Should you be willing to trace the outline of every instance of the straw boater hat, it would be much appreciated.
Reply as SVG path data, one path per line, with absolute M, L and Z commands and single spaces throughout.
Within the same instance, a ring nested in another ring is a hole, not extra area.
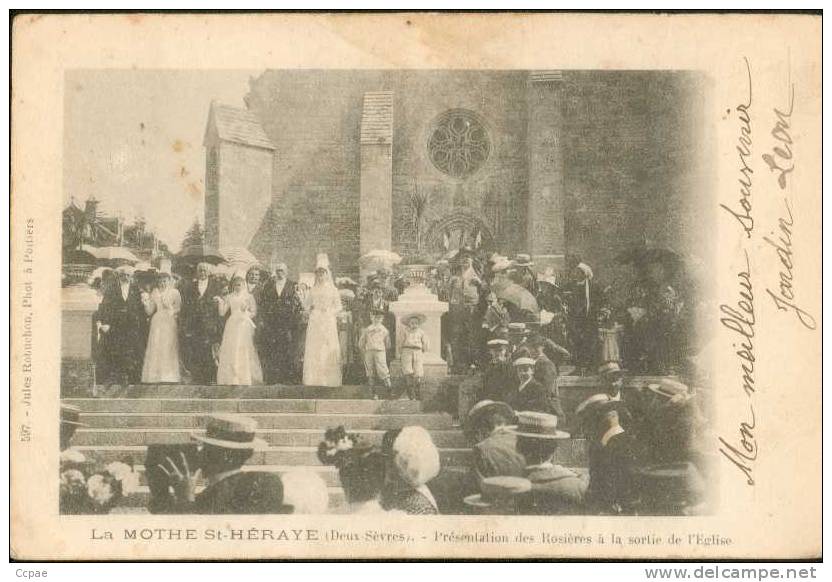
M 426 316 L 420 313 L 413 313 L 407 315 L 402 318 L 403 323 L 407 324 L 413 319 L 417 319 L 420 325 L 424 324 L 426 320 Z
M 513 322 L 508 324 L 508 330 L 510 335 L 527 335 L 531 333 L 524 323 L 518 322 Z
M 266 442 L 256 436 L 257 423 L 253 418 L 231 414 L 216 414 L 206 417 L 206 429 L 205 434 L 192 434 L 191 438 L 200 442 L 217 447 L 240 450 L 245 449 L 256 450 L 266 447 Z
M 535 367 L 535 360 L 527 357 L 520 357 L 513 361 L 513 365 L 516 367 L 522 366 L 526 366 Z
M 504 402 L 486 399 L 477 403 L 469 410 L 465 420 L 465 428 L 469 430 L 481 419 L 483 415 L 490 411 L 498 411 L 504 413 L 509 420 L 514 418 L 515 414 L 511 406 Z
M 686 385 L 680 382 L 667 378 L 663 378 L 658 383 L 648 384 L 648 389 L 658 395 L 668 398 L 671 398 L 682 395 L 685 399 L 692 397 Z
M 626 405 L 619 400 L 615 400 L 605 393 L 600 393 L 592 396 L 583 401 L 576 409 L 575 414 L 580 418 L 582 422 L 591 417 L 595 417 L 602 414 L 612 411 L 626 410 Z
M 502 502 L 506 502 L 531 490 L 531 483 L 528 479 L 520 477 L 504 476 L 497 476 L 483 479 L 480 483 L 480 487 L 481 493 L 468 496 L 464 498 L 464 503 L 470 506 L 480 508 L 489 508 Z
M 624 370 L 622 370 L 617 362 L 607 362 L 598 367 L 598 375 L 604 377 L 620 377 L 624 375 Z
M 80 427 L 86 427 L 90 425 L 80 422 L 81 409 L 75 406 L 66 404 L 61 404 L 60 409 L 60 423 L 62 424 Z
M 499 338 L 488 340 L 487 345 L 488 348 L 506 348 L 509 346 L 509 342 L 507 340 Z
M 526 438 L 547 439 L 566 439 L 570 438 L 569 433 L 557 429 L 558 419 L 557 415 L 528 411 L 517 412 L 517 427 L 511 430 L 512 433 L 518 436 Z

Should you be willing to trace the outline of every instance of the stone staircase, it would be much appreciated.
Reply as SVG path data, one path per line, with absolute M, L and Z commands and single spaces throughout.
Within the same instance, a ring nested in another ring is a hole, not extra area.
M 257 420 L 260 428 L 257 434 L 270 445 L 267 449 L 255 452 L 245 469 L 284 472 L 292 468 L 306 467 L 320 474 L 329 487 L 331 511 L 337 512 L 343 510 L 344 498 L 336 469 L 319 463 L 316 451 L 326 429 L 340 425 L 378 444 L 386 430 L 416 424 L 428 429 L 440 451 L 443 472 L 430 484 L 433 489 L 450 494 L 459 489 L 470 464 L 471 452 L 461 429 L 454 426 L 450 415 L 444 412 L 424 412 L 421 402 L 372 400 L 366 387 L 316 388 L 289 386 L 244 387 L 177 385 L 142 385 L 125 387 L 89 398 L 64 398 L 64 402 L 77 406 L 82 410 L 81 421 L 90 426 L 77 431 L 72 442 L 90 460 L 104 462 L 120 460 L 132 462 L 142 478 L 139 493 L 129 498 L 125 511 L 137 512 L 146 507 L 148 492 L 143 478 L 146 447 L 150 444 L 171 444 L 191 442 L 190 433 L 202 430 L 204 416 L 213 412 L 245 414 Z M 558 449 L 559 463 L 569 466 L 585 465 L 584 440 L 572 439 Z

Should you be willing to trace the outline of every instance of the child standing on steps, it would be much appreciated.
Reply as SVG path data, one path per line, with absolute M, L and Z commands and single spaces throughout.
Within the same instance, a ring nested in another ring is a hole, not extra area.
M 358 346 L 362 353 L 368 385 L 372 388 L 374 400 L 378 400 L 379 396 L 376 386 L 376 378 L 383 384 L 388 394 L 391 392 L 391 380 L 386 358 L 387 351 L 390 347 L 390 340 L 389 333 L 382 323 L 384 316 L 384 312 L 380 310 L 373 310 L 371 317 L 371 324 L 362 330 L 358 342 Z
M 404 318 L 405 328 L 402 335 L 402 343 L 399 351 L 401 364 L 409 400 L 421 400 L 421 386 L 424 377 L 423 358 L 424 354 L 428 349 L 428 342 L 427 337 L 421 327 L 426 318 L 421 314 L 412 314 Z

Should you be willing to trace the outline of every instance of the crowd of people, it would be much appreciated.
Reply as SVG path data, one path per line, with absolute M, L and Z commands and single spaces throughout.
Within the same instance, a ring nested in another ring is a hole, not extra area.
M 326 255 L 319 255 L 313 282 L 291 280 L 286 265 L 277 261 L 268 272 L 258 265 L 231 272 L 225 265 L 197 264 L 192 275 L 185 264 L 174 274 L 167 268 L 140 270 L 126 265 L 105 273 L 95 284 L 103 297 L 95 319 L 95 356 L 99 384 L 186 382 L 201 384 L 298 384 L 332 386 L 369 382 L 376 396 L 418 395 L 427 338 L 419 330 L 425 316 L 413 313 L 400 334 L 390 306 L 408 286 L 407 277 L 383 266 L 359 284 L 349 277 L 333 277 Z M 500 339 L 513 347 L 534 335 L 542 339 L 558 374 L 565 364 L 577 375 L 593 374 L 598 365 L 616 361 L 635 374 L 674 374 L 686 365 L 692 316 L 689 299 L 676 289 L 671 265 L 660 260 L 639 263 L 629 285 L 599 285 L 592 268 L 575 256 L 569 256 L 561 273 L 548 268 L 538 273 L 529 255 L 522 253 L 511 259 L 495 253 L 488 256 L 463 248 L 450 260 L 439 260 L 428 271 L 427 287 L 450 306 L 441 323 L 441 352 L 453 374 L 482 371 L 490 361 L 490 342 Z M 403 385 L 390 377 L 390 364 L 397 356 L 403 368 Z
M 708 512 L 709 500 L 705 484 L 712 482 L 709 457 L 701 448 L 707 426 L 695 394 L 680 382 L 666 378 L 623 395 L 621 372 L 611 369 L 605 375 L 604 390 L 584 399 L 571 417 L 514 407 L 506 401 L 481 399 L 467 413 L 463 427 L 472 451 L 469 463 L 445 467 L 430 432 L 418 424 L 386 431 L 377 444 L 349 432 L 342 426 L 328 429 L 317 450 L 321 464 L 336 467 L 345 502 L 338 511 L 351 513 L 557 515 L 597 514 L 610 515 L 690 515 Z M 147 508 L 153 513 L 259 514 L 282 513 L 327 513 L 333 507 L 322 475 L 306 467 L 279 473 L 245 466 L 255 453 L 268 447 L 257 435 L 257 421 L 237 414 L 214 414 L 205 418 L 205 430 L 191 434 L 197 445 L 154 445 L 149 447 L 144 463 L 151 496 Z M 61 505 L 63 513 L 107 513 L 136 488 L 131 459 L 112 463 L 91 473 L 82 454 L 70 446 L 70 438 L 80 424 L 78 409 L 63 406 L 61 428 Z

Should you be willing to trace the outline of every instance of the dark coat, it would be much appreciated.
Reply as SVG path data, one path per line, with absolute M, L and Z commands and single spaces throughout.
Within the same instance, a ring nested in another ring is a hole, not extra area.
M 208 383 L 215 381 L 216 365 L 214 361 L 213 346 L 221 341 L 223 320 L 218 314 L 218 309 L 215 298 L 222 293 L 221 284 L 210 278 L 204 293 L 200 297 L 197 279 L 182 287 L 182 309 L 180 315 L 180 329 L 185 366 L 196 380 Z
M 120 284 L 115 284 L 105 293 L 99 308 L 99 318 L 102 324 L 110 326 L 109 332 L 102 334 L 101 340 L 102 346 L 101 355 L 106 361 L 106 366 L 117 382 L 121 375 L 126 375 L 129 382 L 139 382 L 148 330 L 148 318 L 140 298 L 140 291 L 137 285 L 131 282 L 126 301 L 122 296 Z
M 552 410 L 558 417 L 563 418 L 564 414 L 561 406 L 558 387 L 558 370 L 554 363 L 546 356 L 542 354 L 536 359 L 534 373 L 534 379 L 544 387 L 550 401 Z
M 517 377 L 511 362 L 501 362 L 499 363 L 489 363 L 486 367 L 483 375 L 482 386 L 478 395 L 478 401 L 486 399 L 498 401 L 504 401 L 512 391 L 512 389 L 517 383 Z
M 475 468 L 481 478 L 499 476 L 524 476 L 525 460 L 521 454 L 517 452 L 516 447 L 517 437 L 508 431 L 498 429 L 485 439 L 474 446 Z
M 519 506 L 521 513 L 533 515 L 573 515 L 581 513 L 588 485 L 587 481 L 572 471 L 558 465 L 543 465 L 528 468 L 524 475 L 532 482 L 532 490 L 523 500 Z
M 227 477 L 208 487 L 196 496 L 193 512 L 200 514 L 284 514 L 292 512 L 292 508 L 283 504 L 283 491 L 282 482 L 278 474 L 269 472 L 251 471 L 232 473 Z
M 514 389 L 507 397 L 506 402 L 516 411 L 531 411 L 552 414 L 553 410 L 546 389 L 538 382 L 533 378 L 520 392 L 518 383 Z
M 632 513 L 637 499 L 636 472 L 638 464 L 635 440 L 629 433 L 624 432 L 610 438 L 604 447 L 598 440 L 591 444 L 589 450 L 589 460 L 590 482 L 587 494 L 588 502 L 600 513 Z
M 295 372 L 294 357 L 297 342 L 299 338 L 298 327 L 302 306 L 296 291 L 296 282 L 287 279 L 281 292 L 278 296 L 274 280 L 270 279 L 261 289 L 257 301 L 257 310 L 258 346 L 267 384 L 293 381 Z

